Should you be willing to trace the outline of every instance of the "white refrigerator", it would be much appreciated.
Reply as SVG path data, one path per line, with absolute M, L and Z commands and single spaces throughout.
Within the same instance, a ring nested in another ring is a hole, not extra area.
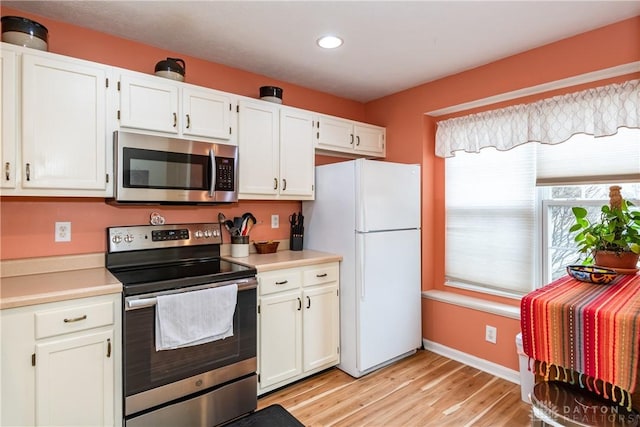
M 314 201 L 302 202 L 305 225 L 304 248 L 340 254 L 344 257 L 340 267 L 340 369 L 357 378 L 414 352 L 421 347 L 421 297 L 420 166 L 361 159 L 316 167 L 316 193 Z

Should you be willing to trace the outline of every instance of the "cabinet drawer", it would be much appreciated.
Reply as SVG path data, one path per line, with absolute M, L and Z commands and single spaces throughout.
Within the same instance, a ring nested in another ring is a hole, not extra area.
M 259 289 L 260 295 L 262 295 L 293 289 L 300 288 L 302 281 L 302 275 L 300 270 L 296 269 L 288 269 L 258 274 L 259 284 Z
M 80 331 L 84 330 L 112 324 L 114 323 L 114 309 L 113 302 L 106 302 L 96 304 L 80 305 L 76 307 L 70 307 L 62 309 L 35 312 L 35 338 L 39 339 L 52 336 Z
M 307 269 L 304 273 L 304 286 L 310 286 L 324 283 L 333 282 L 337 281 L 339 277 L 339 270 L 337 264 L 324 264 L 315 268 L 311 268 Z

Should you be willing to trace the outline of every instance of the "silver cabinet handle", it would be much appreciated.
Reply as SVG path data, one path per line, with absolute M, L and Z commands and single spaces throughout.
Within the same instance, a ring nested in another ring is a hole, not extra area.
M 288 280 L 283 280 L 285 281 L 279 281 L 281 282 L 276 281 L 275 283 L 276 285 L 280 285 L 287 284 L 288 282 Z
M 186 119 L 187 123 L 186 124 L 186 128 L 189 129 L 190 127 L 190 115 L 188 114 L 186 114 Z
M 30 163 L 26 163 L 25 174 L 26 172 L 26 180 L 29 181 L 30 181 Z
M 274 178 L 274 185 L 273 189 L 276 190 L 277 190 L 278 186 L 278 179 L 276 178 Z
M 177 127 L 177 113 L 174 112 L 173 115 L 173 126 L 174 128 Z
M 306 308 L 309 309 L 311 305 L 311 300 L 309 296 L 306 296 L 307 300 L 307 304 Z
M 10 164 L 11 163 L 7 162 L 5 164 L 5 178 L 8 182 L 10 179 Z
M 319 278 L 327 277 L 329 275 L 326 273 L 322 273 L 324 274 L 316 274 L 316 277 Z
M 354 135 L 352 134 L 351 133 L 350 138 L 351 136 L 350 145 L 353 145 L 354 141 Z
M 356 146 L 359 146 L 360 144 L 360 137 L 358 136 L 356 136 Z
M 109 358 L 111 357 L 112 348 L 111 339 L 107 339 L 107 353 L 106 357 Z
M 283 179 L 283 185 L 282 190 L 285 191 L 286 189 L 287 184 L 286 179 Z
M 88 319 L 86 314 L 75 318 L 66 318 L 64 319 L 64 323 L 71 323 L 80 321 Z

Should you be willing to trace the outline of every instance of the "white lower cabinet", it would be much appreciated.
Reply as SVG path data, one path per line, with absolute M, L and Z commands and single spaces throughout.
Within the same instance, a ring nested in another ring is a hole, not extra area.
M 121 298 L 119 293 L 101 296 L 2 310 L 1 386 L 2 390 L 1 424 L 16 426 L 118 426 L 122 424 L 121 385 Z
M 335 365 L 339 364 L 339 268 L 336 262 L 272 271 L 258 274 L 259 286 L 259 320 L 258 347 L 259 395 Z

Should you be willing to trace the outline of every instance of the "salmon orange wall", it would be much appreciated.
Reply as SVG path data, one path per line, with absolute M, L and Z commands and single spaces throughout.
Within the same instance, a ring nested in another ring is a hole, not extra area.
M 516 90 L 640 60 L 640 16 L 566 39 L 404 91 L 366 104 L 366 119 L 386 127 L 388 139 L 387 160 L 421 164 L 423 177 L 422 206 L 422 284 L 423 290 L 438 289 L 518 306 L 519 301 L 501 298 L 493 298 L 483 294 L 444 288 L 445 211 L 444 198 L 444 160 L 434 156 L 436 120 L 424 114 L 431 111 Z M 495 324 L 497 316 L 429 300 L 423 300 L 423 336 L 427 339 L 514 369 L 518 367 L 513 337 L 519 328 L 519 321 L 502 318 L 498 333 L 501 337 L 504 329 L 506 337 L 488 348 L 484 340 L 483 324 Z M 499 106 L 531 101 L 549 96 L 629 78 L 639 78 L 637 74 L 503 103 Z M 495 105 L 482 108 L 486 110 L 499 107 Z
M 103 199 L 43 198 L 2 197 L 0 207 L 0 259 L 7 259 L 100 252 L 106 251 L 105 227 L 148 223 L 150 212 L 159 211 L 170 223 L 216 221 L 218 212 L 223 212 L 228 218 L 251 211 L 259 221 L 251 233 L 252 240 L 288 239 L 287 217 L 292 213 L 301 209 L 300 202 L 243 201 L 230 205 L 207 207 L 118 207 L 107 205 Z M 364 120 L 364 104 L 287 83 L 279 80 L 209 62 L 196 58 L 93 31 L 6 7 L 0 7 L 0 14 L 23 16 L 38 21 L 49 29 L 49 51 L 56 53 L 146 73 L 153 73 L 155 63 L 167 57 L 181 57 L 187 64 L 186 82 L 251 97 L 258 97 L 259 86 L 275 85 L 283 88 L 283 101 L 288 105 L 356 120 Z M 54 225 L 55 221 L 72 221 L 72 241 L 68 243 L 54 243 Z M 272 214 L 279 214 L 282 225 L 277 229 L 270 229 L 270 218 Z

